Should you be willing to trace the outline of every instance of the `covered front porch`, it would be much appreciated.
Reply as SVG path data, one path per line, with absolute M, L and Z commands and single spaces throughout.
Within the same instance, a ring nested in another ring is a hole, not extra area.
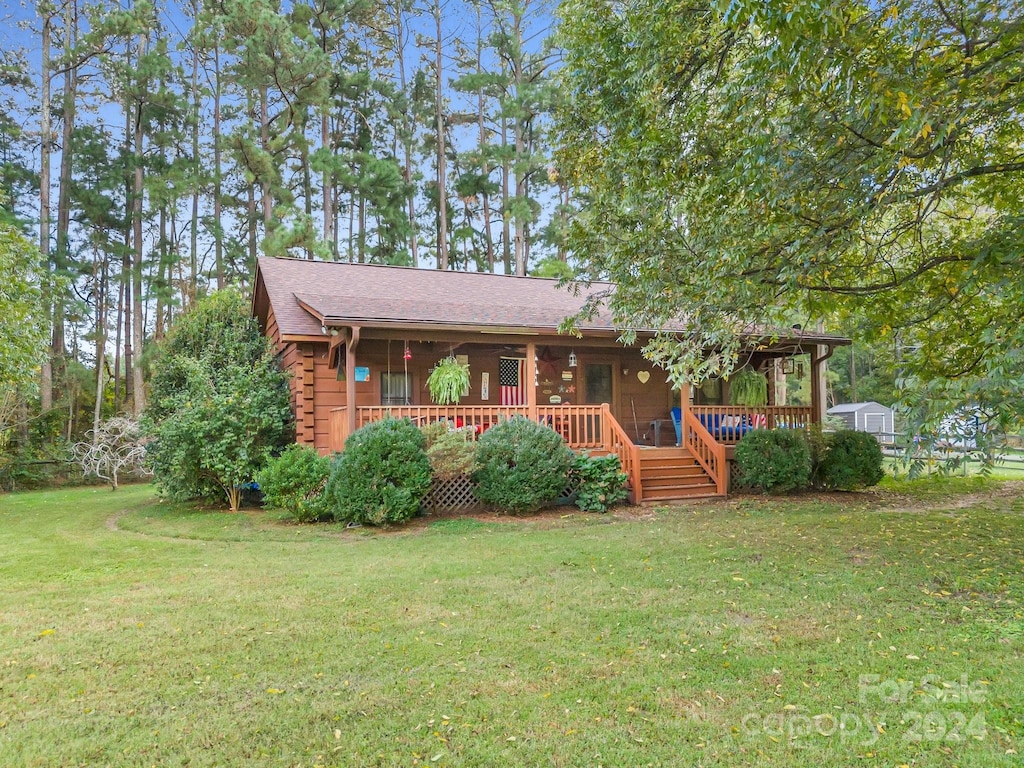
M 771 428 L 806 428 L 816 421 L 809 406 L 775 406 L 756 408 L 732 406 L 688 406 L 680 410 L 678 444 L 673 424 L 671 440 L 658 445 L 637 441 L 617 420 L 606 402 L 600 405 L 448 406 L 425 405 L 421 406 L 387 405 L 357 406 L 353 414 L 345 407 L 333 408 L 330 414 L 330 445 L 332 451 L 340 451 L 352 430 L 387 417 L 407 418 L 419 425 L 442 421 L 464 430 L 475 440 L 497 422 L 520 416 L 546 424 L 559 433 L 572 449 L 616 454 L 629 480 L 630 498 L 633 503 L 696 497 L 725 495 L 728 490 L 731 449 L 748 429 L 735 428 L 721 429 L 713 435 L 708 424 L 750 424 L 752 429 Z
M 384 417 L 407 418 L 420 425 L 440 421 L 468 431 L 474 440 L 497 422 L 519 415 L 552 427 L 572 449 L 616 454 L 628 476 L 632 503 L 726 495 L 729 485 L 731 447 L 753 428 L 805 428 L 821 420 L 822 384 L 827 348 L 766 348 L 751 357 L 751 364 L 771 378 L 783 359 L 803 354 L 814 404 L 806 406 L 767 405 L 759 407 L 727 405 L 729 382 L 699 388 L 674 389 L 663 372 L 646 361 L 638 348 L 622 347 L 611 338 L 566 344 L 564 336 L 525 340 L 520 336 L 421 337 L 414 339 L 392 333 L 348 328 L 331 339 L 328 358 L 342 402 L 328 410 L 326 450 L 341 451 L 350 433 Z M 458 405 L 431 405 L 426 382 L 433 364 L 450 355 L 469 366 L 471 383 Z M 780 385 L 769 378 L 769 403 L 780 397 Z

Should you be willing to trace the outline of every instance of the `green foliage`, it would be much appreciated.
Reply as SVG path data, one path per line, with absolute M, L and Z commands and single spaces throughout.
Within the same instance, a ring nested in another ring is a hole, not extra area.
M 603 456 L 592 456 L 584 452 L 576 455 L 571 471 L 576 489 L 576 504 L 582 511 L 606 512 L 609 507 L 625 500 L 628 496 L 628 476 L 622 471 L 618 456 L 611 454 Z
M 645 351 L 682 382 L 726 374 L 738 363 L 742 331 L 836 316 L 861 327 L 864 341 L 895 350 L 911 402 L 983 403 L 1024 417 L 1024 325 L 1018 321 L 1024 298 L 1021 245 L 1024 129 L 1019 110 L 1024 94 L 1019 53 L 1024 45 L 1020 3 L 969 3 L 955 13 L 927 0 L 892 3 L 767 3 L 751 0 L 680 7 L 651 0 L 622 4 L 611 14 L 604 0 L 571 0 L 560 7 L 563 60 L 558 169 L 588 203 L 575 216 L 568 239 L 588 276 L 612 279 L 618 286 L 610 308 L 625 328 L 661 328 L 686 315 L 692 334 L 658 337 Z
M 288 447 L 278 456 L 271 458 L 263 469 L 256 476 L 266 506 L 287 511 L 295 521 L 302 523 L 325 521 L 332 519 L 332 505 L 325 491 L 331 468 L 329 458 L 320 455 L 313 447 L 295 444 Z
M 481 436 L 477 444 L 477 460 L 480 466 L 473 476 L 478 498 L 502 511 L 519 513 L 535 511 L 544 504 L 558 498 L 567 486 L 569 473 L 575 456 L 559 435 L 546 426 L 521 416 L 517 416 L 490 428 Z
M 238 508 L 242 486 L 252 481 L 272 453 L 290 443 L 292 432 L 286 375 L 279 370 L 270 349 L 250 315 L 247 299 L 235 291 L 221 291 L 197 304 L 193 310 L 181 316 L 166 341 L 151 384 L 150 404 L 144 416 L 143 428 L 153 439 L 148 451 L 156 481 L 169 496 L 180 499 L 200 498 L 210 502 L 225 495 L 233 512 Z
M 344 451 L 335 457 L 326 493 L 333 504 L 336 519 L 359 524 L 382 525 L 405 522 L 417 513 L 422 500 L 430 489 L 431 467 L 425 452 L 426 441 L 422 432 L 407 419 L 400 420 L 389 417 L 381 421 L 371 423 L 352 434 L 346 442 Z
M 875 485 L 881 481 L 885 474 L 882 468 L 883 456 L 879 443 L 872 434 L 851 430 L 842 430 L 828 435 L 825 440 L 825 450 L 815 473 L 816 484 L 824 488 L 848 490 Z
M 748 432 L 736 445 L 735 457 L 740 473 L 740 481 L 743 486 L 758 488 L 769 493 L 783 493 L 806 488 L 810 482 L 811 464 L 811 455 L 806 436 L 799 430 L 778 429 L 774 430 L 759 429 Z
M 0 350 L 0 400 L 5 400 L 8 394 L 32 388 L 46 348 L 46 307 L 41 289 L 45 268 L 38 249 L 13 227 L 0 224 Z M 0 402 L 0 430 L 4 429 L 8 415 Z
M 424 426 L 422 430 L 426 443 L 426 454 L 429 460 L 433 477 L 443 481 L 451 480 L 463 475 L 470 475 L 477 469 L 476 446 L 472 440 L 472 433 L 469 429 L 452 428 L 444 420 Z
M 767 393 L 767 378 L 762 374 L 747 367 L 734 372 L 729 379 L 730 389 L 730 400 L 732 404 L 751 407 L 758 407 L 766 405 L 768 400 Z
M 433 401 L 439 405 L 445 405 L 458 404 L 465 392 L 470 388 L 470 373 L 468 364 L 460 363 L 454 356 L 450 356 L 437 363 L 430 373 L 426 382 Z
M 547 257 L 536 264 L 531 271 L 531 275 L 536 277 L 549 278 L 563 280 L 572 280 L 575 276 L 574 269 L 565 261 L 556 257 Z

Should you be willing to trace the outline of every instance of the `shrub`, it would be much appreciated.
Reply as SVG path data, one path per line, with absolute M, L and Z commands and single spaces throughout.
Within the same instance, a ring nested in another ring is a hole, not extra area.
M 502 510 L 517 513 L 535 511 L 545 503 L 557 499 L 566 488 L 574 456 L 559 434 L 547 427 L 520 415 L 491 427 L 479 438 L 477 452 L 478 469 L 473 476 L 478 498 Z
M 290 443 L 293 434 L 287 375 L 280 371 L 269 345 L 251 315 L 249 301 L 236 291 L 224 290 L 211 295 L 180 317 L 162 346 L 150 390 L 150 400 L 143 419 L 143 430 L 154 439 L 147 446 L 147 455 L 158 483 L 170 496 L 182 499 L 201 498 L 208 500 L 226 497 L 232 511 L 239 509 L 243 487 L 252 481 L 272 454 Z
M 736 445 L 735 456 L 740 474 L 740 482 L 744 485 L 775 493 L 783 493 L 807 487 L 810 478 L 811 460 L 807 439 L 800 430 L 767 430 L 759 429 L 747 433 Z
M 586 453 L 581 453 L 575 457 L 572 469 L 572 473 L 576 489 L 576 504 L 582 511 L 606 512 L 609 507 L 626 499 L 628 495 L 627 481 L 629 477 L 622 471 L 618 456 L 611 454 L 603 456 L 591 456 Z
M 448 421 L 430 424 L 422 428 L 426 443 L 426 454 L 430 464 L 433 477 L 443 481 L 449 481 L 464 475 L 471 475 L 477 468 L 475 444 L 471 440 L 471 430 L 463 428 L 450 428 Z
M 330 474 L 330 459 L 322 456 L 312 447 L 292 444 L 280 456 L 270 459 L 266 467 L 258 473 L 257 480 L 266 506 L 285 510 L 298 522 L 314 522 L 332 519 L 332 505 L 324 491 Z
M 876 484 L 885 476 L 882 467 L 883 455 L 879 444 L 875 437 L 868 433 L 851 430 L 842 430 L 827 436 L 825 443 L 825 451 L 817 473 L 817 483 L 823 488 L 848 490 L 860 487 L 868 487 Z
M 344 451 L 335 458 L 326 494 L 333 503 L 336 519 L 361 524 L 384 525 L 406 521 L 416 514 L 423 498 L 430 489 L 431 469 L 425 451 L 425 437 L 408 419 L 399 420 L 389 417 L 381 421 L 372 423 L 351 434 L 346 442 Z

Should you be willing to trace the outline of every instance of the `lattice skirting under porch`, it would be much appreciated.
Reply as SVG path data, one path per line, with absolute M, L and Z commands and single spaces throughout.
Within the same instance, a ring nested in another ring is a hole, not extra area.
M 443 481 L 435 478 L 432 482 L 431 488 L 423 502 L 423 506 L 427 512 L 469 513 L 481 510 L 485 507 L 482 502 L 477 499 L 473 492 L 473 486 L 468 476 L 463 475 L 450 480 Z
M 435 478 L 432 482 L 431 488 L 422 503 L 422 509 L 428 513 L 468 513 L 481 511 L 486 509 L 486 505 L 475 497 L 472 483 L 468 476 L 463 475 L 451 480 L 442 481 Z M 577 490 L 575 481 L 571 480 L 569 485 L 555 504 L 564 504 L 573 502 Z

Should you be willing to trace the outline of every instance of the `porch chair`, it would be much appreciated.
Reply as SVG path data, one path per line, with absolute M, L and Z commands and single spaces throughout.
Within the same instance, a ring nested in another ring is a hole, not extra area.
M 681 407 L 673 407 L 670 412 L 676 436 L 676 445 L 677 447 L 681 446 L 682 442 L 681 413 Z

